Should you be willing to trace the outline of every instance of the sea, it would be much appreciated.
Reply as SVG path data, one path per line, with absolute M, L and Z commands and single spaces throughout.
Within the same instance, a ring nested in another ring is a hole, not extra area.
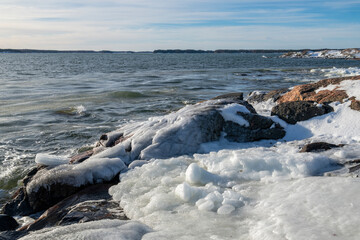
M 242 92 L 246 95 L 254 91 L 266 91 L 282 88 L 287 88 L 300 84 L 309 83 L 326 78 L 360 74 L 360 61 L 340 59 L 301 59 L 279 58 L 280 53 L 204 53 L 198 54 L 132 53 L 126 54 L 100 53 L 0 53 L 0 209 L 20 184 L 19 180 L 36 164 L 34 160 L 37 153 L 67 156 L 73 156 L 79 149 L 94 145 L 102 134 L 116 129 L 130 122 L 143 121 L 151 117 L 166 115 L 187 105 L 196 103 L 225 93 Z

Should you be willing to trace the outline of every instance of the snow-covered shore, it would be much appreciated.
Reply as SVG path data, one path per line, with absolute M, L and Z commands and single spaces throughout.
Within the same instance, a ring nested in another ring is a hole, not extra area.
M 26 194 L 33 197 L 42 188 L 51 192 L 51 188 L 59 183 L 79 187 L 111 180 L 120 172 L 120 181 L 109 189 L 110 196 L 123 208 L 124 212 L 131 220 L 101 220 L 64 226 L 55 226 L 32 232 L 26 232 L 26 227 L 21 230 L 28 234 L 21 239 L 73 239 L 77 238 L 96 239 L 253 239 L 360 239 L 357 227 L 360 223 L 357 214 L 360 210 L 359 170 L 360 142 L 360 111 L 355 108 L 360 98 L 359 77 L 348 77 L 299 86 L 267 99 L 249 100 L 251 107 L 241 100 L 214 100 L 187 107 L 163 117 L 152 118 L 145 122 L 127 125 L 103 137 L 88 159 L 74 164 L 63 164 L 64 158 L 39 155 L 36 162 L 52 166 L 38 171 L 26 185 Z M 331 110 L 294 123 L 287 123 L 288 116 L 273 115 L 273 107 L 295 101 L 306 102 L 316 99 L 328 99 L 338 91 L 343 92 L 341 100 L 337 94 L 335 100 L 311 103 L 311 108 L 321 108 L 326 104 Z M 250 134 L 250 130 L 260 131 L 254 121 L 259 121 L 263 124 L 271 123 L 266 129 L 285 130 L 285 136 L 270 138 L 253 141 L 241 141 L 249 138 L 229 138 L 230 132 L 215 130 L 218 126 L 222 127 L 229 121 L 238 125 L 235 129 L 241 134 Z M 337 146 L 325 151 L 299 152 L 306 144 L 326 141 Z M 252 106 L 259 115 L 253 115 Z
M 314 51 L 308 50 L 297 52 L 290 52 L 282 55 L 281 57 L 286 58 L 330 58 L 351 59 L 360 59 L 360 49 L 354 48 L 348 48 L 350 49 L 337 50 L 333 50 L 327 49 L 329 50 Z

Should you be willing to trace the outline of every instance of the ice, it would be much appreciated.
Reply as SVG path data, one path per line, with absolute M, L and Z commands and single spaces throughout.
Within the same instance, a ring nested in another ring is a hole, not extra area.
M 62 164 L 66 164 L 69 162 L 69 158 L 64 156 L 50 155 L 51 154 L 42 153 L 38 153 L 37 155 L 36 153 L 35 161 L 36 163 L 41 164 L 47 166 L 57 166 Z
M 354 240 L 360 238 L 360 233 L 358 230 L 359 219 L 357 214 L 360 209 L 360 196 L 358 187 L 360 183 L 359 178 L 343 178 L 337 177 L 329 178 L 311 177 L 288 182 L 284 182 L 263 186 L 260 191 L 260 201 L 255 207 L 254 212 L 256 216 L 253 223 L 250 228 L 250 235 L 251 239 L 292 239 L 296 240 L 305 239 L 341 239 Z
M 191 184 L 197 184 L 204 185 L 210 182 L 215 182 L 220 180 L 220 178 L 218 176 L 211 173 L 199 167 L 196 163 L 191 163 L 193 164 L 190 164 L 186 171 L 186 181 L 190 183 Z
M 111 180 L 122 170 L 126 169 L 126 167 L 122 160 L 118 158 L 104 158 L 92 157 L 81 163 L 72 165 L 73 164 L 63 164 L 55 167 L 49 170 L 40 170 L 30 183 L 25 187 L 28 193 L 35 191 L 35 192 L 42 186 L 46 188 L 51 184 L 60 183 L 66 184 L 74 186 L 82 186 L 82 185 L 98 183 Z
M 238 115 L 237 112 L 239 112 L 250 113 L 250 112 L 245 106 L 234 103 L 226 106 L 222 109 L 221 108 L 221 113 L 225 121 L 231 121 L 237 123 L 241 126 L 249 127 L 249 122 L 245 120 L 242 116 Z
M 145 226 L 145 225 L 135 221 L 115 220 L 100 220 L 96 221 L 66 226 L 47 228 L 38 231 L 32 232 L 28 235 L 19 239 L 24 240 L 45 240 L 52 239 L 57 240 L 80 239 L 91 239 L 95 240 L 99 239 L 110 240 L 140 240 L 143 236 L 152 231 L 149 227 Z
M 310 72 L 318 72 L 323 73 L 325 77 L 331 78 L 336 77 L 355 76 L 360 75 L 360 68 L 358 67 L 340 68 L 333 67 L 333 68 L 315 69 L 310 70 Z

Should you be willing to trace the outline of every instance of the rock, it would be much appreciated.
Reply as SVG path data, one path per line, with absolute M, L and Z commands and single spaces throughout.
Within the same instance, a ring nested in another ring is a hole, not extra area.
M 117 202 L 112 201 L 108 191 L 109 187 L 114 184 L 97 184 L 88 187 L 66 198 L 53 206 L 43 213 L 36 221 L 25 226 L 18 230 L 27 231 L 33 231 L 48 227 L 73 224 L 104 219 L 116 219 L 127 220 L 127 218 Z
M 22 237 L 26 234 L 26 232 L 20 231 L 2 231 L 4 232 L 0 232 L 0 240 L 13 240 L 18 239 Z
M 269 118 L 256 114 L 250 113 L 239 112 L 237 113 L 245 119 L 245 120 L 249 122 L 249 126 L 242 126 L 234 122 L 226 121 L 224 128 L 224 132 L 227 134 L 225 138 L 231 141 L 240 142 L 244 142 L 257 141 L 263 139 L 279 139 L 284 137 L 286 133 L 284 129 L 277 123 L 274 122 Z
M 18 226 L 18 224 L 16 220 L 12 217 L 8 215 L 4 214 L 0 214 L 0 231 L 4 231 L 15 230 Z
M 352 173 L 360 169 L 360 164 L 350 167 L 349 168 L 349 173 Z
M 13 196 L 11 201 L 5 204 L 2 209 L 1 212 L 8 215 L 12 216 L 21 215 L 21 216 L 28 215 L 34 213 L 34 212 L 29 203 L 25 187 L 20 187 L 17 191 Z
M 73 164 L 78 163 L 80 163 L 92 156 L 94 153 L 94 152 L 91 148 L 91 150 L 86 151 L 78 154 L 72 157 L 71 158 L 69 162 L 69 163 Z
M 237 93 L 230 93 L 222 95 L 216 97 L 211 99 L 211 100 L 224 99 L 240 100 L 241 102 L 243 99 L 243 93 L 241 92 Z
M 333 108 L 325 104 L 319 106 L 309 101 L 297 101 L 293 102 L 285 102 L 278 105 L 274 107 L 271 111 L 271 115 L 276 115 L 281 119 L 291 124 L 296 124 L 296 122 L 301 121 L 307 120 L 313 117 L 322 115 L 333 111 Z
M 287 88 L 281 88 L 283 89 L 274 90 L 267 93 L 258 93 L 256 92 L 250 93 L 248 98 L 247 101 L 251 103 L 254 103 L 266 101 L 270 99 L 271 99 L 275 102 L 276 101 L 284 94 L 289 91 Z
M 352 100 L 350 107 L 352 109 L 358 111 L 360 111 L 360 101 L 358 100 Z
M 324 142 L 316 142 L 314 143 L 307 144 L 298 152 L 320 152 L 332 149 L 333 148 L 341 147 L 345 146 L 343 144 L 337 145 Z
M 360 76 L 356 76 L 352 77 L 345 77 L 326 79 L 313 83 L 295 86 L 292 90 L 286 93 L 278 99 L 277 103 L 281 103 L 295 101 L 314 101 L 318 103 L 325 103 L 337 101 L 342 102 L 345 98 L 352 97 L 348 96 L 344 90 L 339 90 L 335 88 L 333 91 L 327 90 L 323 90 L 316 92 L 319 88 L 328 86 L 329 84 L 336 85 L 345 80 L 360 80 Z

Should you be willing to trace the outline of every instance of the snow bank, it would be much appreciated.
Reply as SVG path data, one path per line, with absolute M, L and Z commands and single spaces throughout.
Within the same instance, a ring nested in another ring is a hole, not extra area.
M 99 220 L 101 221 L 96 221 L 66 226 L 47 228 L 38 231 L 32 232 L 28 235 L 19 239 L 24 240 L 46 240 L 51 239 L 58 240 L 79 239 L 98 240 L 96 239 L 113 240 L 140 240 L 146 234 L 152 231 L 151 229 L 143 224 L 134 221 L 114 220 Z

